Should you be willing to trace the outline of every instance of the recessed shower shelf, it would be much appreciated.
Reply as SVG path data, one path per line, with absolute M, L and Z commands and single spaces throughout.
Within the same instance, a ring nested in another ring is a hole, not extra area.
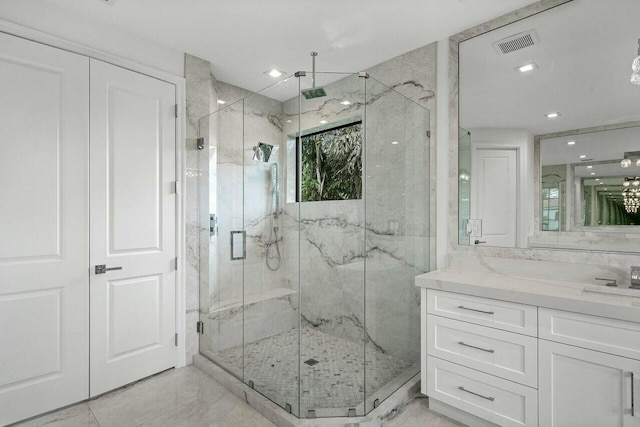
M 219 303 L 210 307 L 209 314 L 214 314 L 232 309 L 250 305 L 261 302 L 273 299 L 281 299 L 297 293 L 297 291 L 287 288 L 274 288 L 259 292 L 245 295 L 244 302 L 242 297 L 233 297 L 219 300 Z

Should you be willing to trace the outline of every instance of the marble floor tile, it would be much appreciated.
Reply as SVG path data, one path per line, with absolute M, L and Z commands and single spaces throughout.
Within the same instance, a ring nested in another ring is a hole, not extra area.
M 157 427 L 273 427 L 274 424 L 203 372 L 193 366 L 179 369 L 173 369 L 117 390 L 91 401 L 85 402 L 26 421 L 15 426 L 26 427 L 106 427 L 112 426 L 125 427 L 132 426 Z M 383 423 L 384 427 L 455 427 L 460 425 L 429 411 L 426 398 L 416 398 L 405 406 L 394 418 Z M 299 420 L 305 425 L 309 425 L 308 420 Z
M 386 427 L 458 427 L 463 425 L 454 422 L 449 419 L 436 414 L 428 409 L 428 399 L 423 397 L 415 398 L 404 407 L 394 418 L 382 424 Z
M 45 426 L 48 427 L 74 427 L 99 426 L 87 402 L 83 402 L 33 419 L 20 423 L 14 426 L 27 427 Z
M 203 372 L 192 366 L 179 369 L 172 369 L 104 395 L 96 399 L 81 403 L 28 421 L 18 425 L 22 427 L 94 427 L 163 426 L 180 427 L 184 426 L 203 427 L 266 427 L 275 425 Z

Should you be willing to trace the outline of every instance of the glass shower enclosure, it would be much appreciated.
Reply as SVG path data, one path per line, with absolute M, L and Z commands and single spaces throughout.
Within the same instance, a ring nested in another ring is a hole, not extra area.
M 414 277 L 429 270 L 429 110 L 365 73 L 316 73 L 316 83 L 323 86 L 312 91 L 311 73 L 299 72 L 257 93 L 219 82 L 216 95 L 227 104 L 199 121 L 200 137 L 204 139 L 199 161 L 207 164 L 208 173 L 200 177 L 200 217 L 202 234 L 200 281 L 200 319 L 204 329 L 200 337 L 200 353 L 292 414 L 302 418 L 365 415 L 419 372 L 420 337 L 419 293 L 414 284 Z

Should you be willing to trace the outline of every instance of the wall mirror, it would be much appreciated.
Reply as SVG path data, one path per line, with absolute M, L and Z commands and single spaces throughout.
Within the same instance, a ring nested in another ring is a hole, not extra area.
M 640 15 L 640 2 L 629 0 L 606 2 L 595 0 L 573 0 L 459 43 L 459 100 L 458 162 L 459 244 L 526 248 L 531 247 L 640 252 L 640 216 L 637 210 L 640 191 L 640 85 L 632 83 L 632 63 L 639 54 L 640 30 L 633 20 Z

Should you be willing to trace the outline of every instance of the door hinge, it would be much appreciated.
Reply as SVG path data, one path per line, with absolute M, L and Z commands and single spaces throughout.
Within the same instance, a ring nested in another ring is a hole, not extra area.
M 196 324 L 196 329 L 199 334 L 204 334 L 204 323 L 202 321 L 198 321 Z
M 430 138 L 431 136 L 431 131 L 429 130 L 427 131 L 426 132 L 426 136 Z
M 175 116 L 177 119 L 178 115 L 178 104 L 175 104 Z
M 179 334 L 175 333 L 175 345 L 177 348 L 178 344 L 178 335 Z
M 180 194 L 180 183 L 179 181 L 175 181 L 175 194 Z

